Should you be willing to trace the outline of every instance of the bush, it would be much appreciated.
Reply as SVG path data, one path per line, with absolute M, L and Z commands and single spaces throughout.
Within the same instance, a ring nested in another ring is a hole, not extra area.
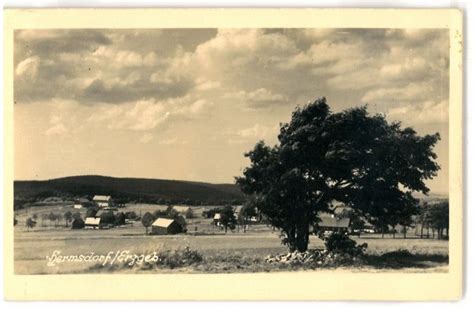
M 155 265 L 159 266 L 168 267 L 172 269 L 175 268 L 188 266 L 202 262 L 203 257 L 197 250 L 191 250 L 188 246 L 184 250 L 166 251 L 160 252 L 158 260 Z
M 346 233 L 340 232 L 334 232 L 327 234 L 320 232 L 318 236 L 324 241 L 325 247 L 327 251 L 331 253 L 348 255 L 353 257 L 360 256 L 364 254 L 367 247 L 366 243 L 359 245 L 357 245 L 356 241 L 352 240 Z

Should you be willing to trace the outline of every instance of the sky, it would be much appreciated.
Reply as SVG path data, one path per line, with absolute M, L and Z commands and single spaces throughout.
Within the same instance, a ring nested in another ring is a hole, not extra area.
M 14 40 L 14 80 L 15 180 L 35 180 L 77 175 L 99 175 L 203 181 L 217 183 L 231 183 L 249 163 L 243 154 L 261 139 L 273 146 L 281 123 L 289 121 L 292 110 L 324 95 L 333 112 L 367 104 L 370 113 L 384 113 L 389 121 L 401 121 L 402 126 L 411 126 L 420 134 L 440 133 L 441 139 L 435 149 L 441 169 L 435 179 L 427 182 L 433 193 L 448 193 L 448 147 L 449 51 L 448 30 L 382 29 L 96 29 L 16 30 Z

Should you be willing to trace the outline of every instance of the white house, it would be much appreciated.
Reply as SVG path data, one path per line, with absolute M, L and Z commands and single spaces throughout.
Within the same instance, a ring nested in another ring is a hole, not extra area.
M 99 229 L 100 227 L 100 218 L 91 217 L 87 217 L 85 220 L 84 225 L 85 223 L 85 229 Z
M 101 195 L 95 195 L 93 199 L 93 201 L 98 207 L 103 208 L 107 207 L 111 207 L 113 206 L 113 202 L 111 196 Z

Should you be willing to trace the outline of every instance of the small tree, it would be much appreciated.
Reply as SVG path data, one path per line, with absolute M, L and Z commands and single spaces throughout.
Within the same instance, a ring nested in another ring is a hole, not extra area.
M 57 217 L 52 211 L 50 214 L 49 212 L 48 218 L 50 222 L 54 222 L 56 228 L 56 223 Z
M 72 214 L 72 218 L 75 220 L 80 219 L 82 218 L 80 213 L 81 212 L 77 211 Z
M 88 208 L 86 212 L 86 217 L 95 217 L 99 209 L 100 208 L 94 207 L 90 207 L 92 208 Z
M 226 234 L 228 229 L 234 230 L 236 226 L 237 221 L 234 212 L 233 208 L 230 206 L 225 206 L 225 207 L 221 209 L 220 214 L 221 218 L 220 219 L 220 223 L 224 226 L 225 232 Z
M 70 211 L 66 211 L 68 212 L 64 213 L 64 215 L 63 215 L 65 220 L 66 226 L 67 227 L 68 227 L 68 223 L 72 221 L 72 212 Z
M 186 212 L 185 214 L 186 218 L 190 219 L 195 218 L 194 212 L 192 208 L 190 207 L 189 207 Z
M 36 226 L 36 222 L 37 221 L 33 220 L 33 218 L 28 218 L 26 222 L 27 231 L 28 231 Z
M 46 227 L 45 222 L 45 221 L 49 220 L 49 215 L 45 213 L 43 215 L 42 213 L 41 219 L 43 228 L 45 225 Z
M 114 221 L 115 226 L 121 226 L 125 224 L 125 220 L 126 218 L 124 213 L 122 212 L 118 212 L 115 216 L 115 223 Z
M 142 220 L 141 221 L 146 230 L 146 234 L 148 234 L 148 229 L 152 224 L 155 219 L 154 217 L 151 213 L 147 212 L 142 216 Z
M 244 155 L 250 159 L 250 166 L 243 171 L 243 176 L 236 179 L 243 192 L 253 199 L 260 212 L 268 218 L 270 224 L 281 231 L 282 241 L 292 251 L 306 251 L 309 243 L 309 227 L 317 223 L 319 214 L 326 211 L 334 200 L 345 204 L 361 213 L 376 219 L 382 227 L 399 223 L 397 213 L 404 213 L 403 208 L 413 209 L 417 202 L 412 196 L 413 192 L 429 193 L 429 189 L 424 182 L 434 177 L 439 169 L 433 149 L 440 138 L 439 134 L 420 136 L 411 127 L 403 128 L 400 122 L 388 122 L 383 114 L 370 115 L 366 106 L 348 109 L 341 112 L 332 113 L 324 97 L 303 107 L 299 107 L 293 112 L 290 122 L 281 125 L 277 145 L 270 147 L 262 141 L 258 142 L 252 150 Z

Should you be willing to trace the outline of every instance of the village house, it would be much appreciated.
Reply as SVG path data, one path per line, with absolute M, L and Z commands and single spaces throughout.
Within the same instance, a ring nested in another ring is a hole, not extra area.
M 100 222 L 101 220 L 99 216 L 99 218 L 93 217 L 87 217 L 85 220 L 84 224 L 84 228 L 87 229 L 98 229 L 101 227 Z
M 213 218 L 213 221 L 214 225 L 218 226 L 220 225 L 221 215 L 220 213 L 216 213 Z
M 99 207 L 102 208 L 104 208 L 113 207 L 113 201 L 111 197 L 112 196 L 100 195 L 95 195 L 93 199 L 94 204 Z
M 183 229 L 182 225 L 177 222 L 177 220 L 164 218 L 157 218 L 153 223 L 152 225 L 151 234 L 157 235 L 161 235 L 176 234 L 184 232 Z
M 320 231 L 328 231 L 345 232 L 349 232 L 350 230 L 350 218 L 343 218 L 339 219 L 335 217 L 331 216 L 322 216 L 320 217 L 321 221 L 317 224 L 317 229 Z

